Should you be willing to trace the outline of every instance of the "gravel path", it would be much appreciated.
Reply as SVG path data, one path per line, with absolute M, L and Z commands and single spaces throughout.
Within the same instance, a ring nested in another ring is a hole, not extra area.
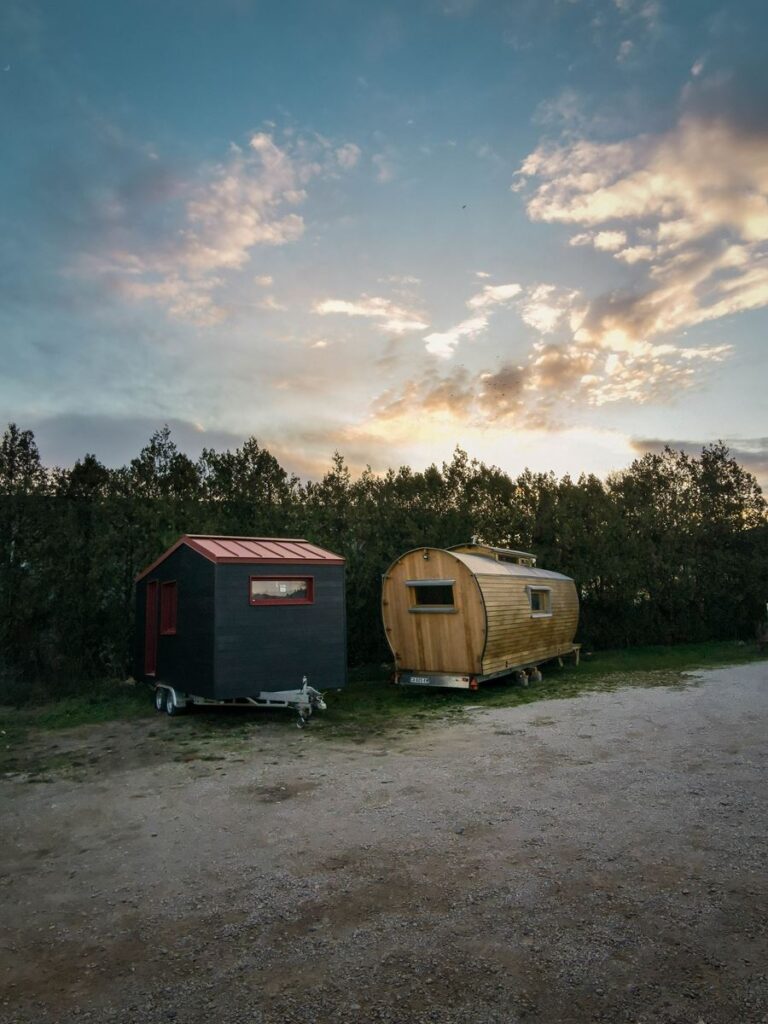
M 2 783 L 0 1020 L 28 1024 L 85 1021 L 281 1024 L 292 1022 L 631 1022 L 635 1024 L 762 1024 L 768 1020 L 766 965 L 768 662 L 706 673 L 686 688 L 627 689 L 500 710 L 467 711 L 467 721 L 356 743 L 331 742 L 309 732 L 275 728 L 254 746 L 218 761 L 135 764 L 142 736 L 157 721 L 101 726 L 90 737 L 110 734 L 108 763 L 79 782 L 62 779 L 41 786 L 10 779 Z

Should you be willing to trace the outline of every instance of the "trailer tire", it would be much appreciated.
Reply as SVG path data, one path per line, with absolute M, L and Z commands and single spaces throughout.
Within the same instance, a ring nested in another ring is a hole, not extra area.
M 165 710 L 165 695 L 166 691 L 160 687 L 156 687 L 154 697 L 155 707 L 158 712 Z
M 181 710 L 175 703 L 173 692 L 169 688 L 165 692 L 165 710 L 168 716 L 174 716 L 179 714 Z

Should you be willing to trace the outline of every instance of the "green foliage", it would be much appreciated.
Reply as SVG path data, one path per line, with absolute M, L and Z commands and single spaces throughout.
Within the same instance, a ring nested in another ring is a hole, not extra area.
M 196 464 L 177 448 L 167 427 L 156 432 L 129 466 L 109 470 L 88 454 L 68 469 L 44 469 L 32 434 L 10 424 L 0 445 L 0 701 L 17 702 L 44 691 L 62 697 L 78 692 L 91 678 L 120 678 L 130 671 L 134 638 L 134 576 L 184 533 L 303 537 L 346 556 L 350 664 L 389 660 L 380 622 L 380 577 L 397 555 L 421 545 L 449 546 L 477 536 L 488 543 L 534 551 L 542 564 L 574 577 L 581 596 L 580 641 L 592 649 L 754 638 L 757 623 L 764 622 L 768 595 L 768 532 L 765 503 L 754 478 L 736 463 L 722 443 L 706 447 L 698 459 L 672 450 L 646 455 L 604 482 L 592 475 L 575 479 L 527 470 L 514 479 L 457 448 L 450 462 L 417 473 L 405 466 L 378 476 L 368 469 L 355 480 L 339 452 L 322 480 L 302 484 L 252 438 L 233 451 L 204 450 Z

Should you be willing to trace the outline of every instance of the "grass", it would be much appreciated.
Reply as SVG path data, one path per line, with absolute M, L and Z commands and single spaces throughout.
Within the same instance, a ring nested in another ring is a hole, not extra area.
M 54 731 L 84 725 L 149 716 L 153 710 L 150 700 L 150 692 L 147 687 L 111 682 L 105 682 L 100 685 L 95 685 L 88 694 L 66 697 L 56 702 L 39 705 L 28 704 L 19 708 L 0 706 L 0 771 L 7 771 L 15 765 L 17 753 L 27 742 L 33 730 Z
M 491 707 L 516 706 L 542 700 L 577 696 L 582 693 L 611 690 L 627 685 L 639 686 L 680 685 L 685 683 L 684 673 L 696 669 L 748 663 L 761 659 L 754 645 L 725 642 L 713 642 L 704 644 L 648 647 L 605 651 L 583 656 L 578 668 L 569 661 L 561 669 L 555 661 L 543 667 L 543 682 L 524 688 L 506 679 L 484 684 L 476 691 L 454 690 L 429 690 L 391 685 L 391 669 L 384 666 L 353 671 L 345 690 L 327 693 L 328 710 L 319 717 L 315 729 L 326 736 L 361 736 L 390 727 L 418 728 L 425 720 L 461 714 L 466 707 Z
M 461 715 L 467 706 L 491 707 L 512 706 L 627 686 L 685 685 L 685 671 L 741 664 L 762 659 L 753 643 L 714 642 L 705 644 L 649 647 L 605 651 L 582 657 L 579 668 L 568 662 L 562 669 L 554 662 L 544 667 L 544 681 L 525 688 L 506 680 L 485 684 L 478 691 L 452 690 L 425 690 L 391 685 L 390 666 L 369 666 L 351 671 L 347 688 L 326 694 L 327 711 L 313 717 L 313 732 L 328 739 L 343 738 L 363 741 L 372 734 L 419 728 L 430 720 Z M 65 698 L 55 703 L 18 708 L 0 707 L 0 771 L 14 770 L 30 737 L 67 728 L 156 715 L 148 686 L 105 683 L 87 695 Z M 183 760 L 212 760 L 220 750 L 254 738 L 254 734 L 266 727 L 294 730 L 294 717 L 284 711 L 209 709 L 174 721 L 171 727 L 148 731 L 147 736 L 167 744 Z

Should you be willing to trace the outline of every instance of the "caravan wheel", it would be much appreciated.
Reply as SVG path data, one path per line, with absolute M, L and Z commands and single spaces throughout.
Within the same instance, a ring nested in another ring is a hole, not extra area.
M 165 711 L 169 716 L 173 716 L 179 714 L 180 710 L 176 705 L 174 701 L 174 696 L 172 691 L 169 689 L 165 691 Z
M 156 687 L 154 697 L 155 706 L 157 711 L 160 712 L 165 709 L 165 692 L 161 687 Z

